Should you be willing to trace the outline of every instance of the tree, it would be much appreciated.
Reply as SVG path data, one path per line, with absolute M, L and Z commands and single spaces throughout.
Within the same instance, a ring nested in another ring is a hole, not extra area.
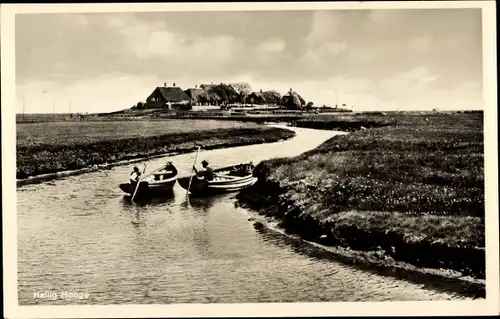
M 219 97 L 221 102 L 226 103 L 234 103 L 237 101 L 239 96 L 235 89 L 232 86 L 224 84 L 219 84 L 221 85 L 217 85 L 210 89 L 209 93 L 215 94 Z
M 133 110 L 137 109 L 138 110 L 142 110 L 146 108 L 146 103 L 140 102 L 138 102 L 138 103 L 130 108 Z
M 247 83 L 237 83 L 231 85 L 238 95 L 238 98 L 239 102 L 244 103 L 246 102 L 246 99 L 248 96 L 252 91 L 252 90 L 251 86 Z
M 203 104 L 210 103 L 210 98 L 209 94 L 205 91 L 204 91 L 202 92 L 198 95 L 198 97 L 199 101 Z
M 311 101 L 307 103 L 306 108 L 307 109 L 312 109 L 313 105 L 314 105 L 312 101 Z
M 300 99 L 297 94 L 293 94 L 291 104 L 293 109 L 300 109 L 302 108 L 302 104 Z
M 215 92 L 212 92 L 212 91 L 208 93 L 208 99 L 211 104 L 217 104 L 222 100 L 220 96 Z
M 279 104 L 279 103 L 281 99 L 281 95 L 278 91 L 274 90 L 269 91 L 263 92 L 264 99 L 265 99 L 267 103 L 272 104 Z

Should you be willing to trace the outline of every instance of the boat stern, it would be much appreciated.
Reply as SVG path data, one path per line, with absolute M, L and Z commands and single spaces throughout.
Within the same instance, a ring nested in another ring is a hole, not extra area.
M 132 196 L 136 188 L 136 184 L 127 183 L 123 183 L 119 185 L 119 188 L 124 192 Z M 148 183 L 146 182 L 141 182 L 137 191 L 137 193 L 145 192 L 143 191 L 148 189 Z
M 119 187 L 123 192 L 129 194 L 133 194 L 131 193 L 135 190 L 132 189 L 132 184 L 128 183 L 123 183 L 119 185 Z

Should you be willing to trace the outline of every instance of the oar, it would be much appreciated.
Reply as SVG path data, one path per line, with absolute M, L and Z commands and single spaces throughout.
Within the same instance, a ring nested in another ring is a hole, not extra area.
M 193 176 L 193 174 L 191 174 L 191 175 L 188 186 L 186 194 L 186 197 L 188 197 L 189 191 L 191 184 Z M 202 146 L 198 146 L 198 147 L 195 158 L 193 165 L 194 166 L 196 165 L 198 154 L 201 147 Z M 192 171 L 194 170 L 193 168 Z
M 132 202 L 134 199 L 136 194 L 141 181 L 143 177 L 142 176 L 144 173 L 146 169 L 147 165 L 148 164 L 144 164 L 143 174 L 142 172 L 141 177 L 138 178 L 137 184 L 131 200 Z
M 157 169 L 156 169 L 141 177 L 143 179 L 165 168 L 168 164 L 167 164 L 165 165 L 164 165 L 160 167 Z

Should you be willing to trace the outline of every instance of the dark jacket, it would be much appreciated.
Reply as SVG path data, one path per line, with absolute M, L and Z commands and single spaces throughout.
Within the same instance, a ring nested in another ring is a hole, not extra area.
M 215 175 L 213 169 L 207 166 L 203 170 L 199 171 L 197 175 L 204 178 L 205 180 L 210 181 L 214 179 Z

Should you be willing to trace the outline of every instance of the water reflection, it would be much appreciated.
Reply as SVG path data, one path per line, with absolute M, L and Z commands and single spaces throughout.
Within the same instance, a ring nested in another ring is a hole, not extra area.
M 165 212 L 171 212 L 172 203 L 174 205 L 176 198 L 173 192 L 161 197 L 137 198 L 132 201 L 130 195 L 126 195 L 122 197 L 120 201 L 123 213 L 129 215 L 130 215 L 132 225 L 137 229 L 141 227 L 147 227 L 146 223 L 146 219 L 145 215 L 147 215 L 154 211 Z
M 146 223 L 145 223 L 144 219 L 138 210 L 137 210 L 134 215 L 134 217 L 131 222 L 134 227 L 135 228 L 137 229 L 142 226 L 146 227 Z
M 294 252 L 312 260 L 320 262 L 326 262 L 330 261 L 339 262 L 346 266 L 374 274 L 381 275 L 411 282 L 447 293 L 454 294 L 459 291 L 474 298 L 485 298 L 484 290 L 478 285 L 472 284 L 465 284 L 461 281 L 454 278 L 445 278 L 435 275 L 430 275 L 422 276 L 420 272 L 404 269 L 378 266 L 371 263 L 368 263 L 361 259 L 348 257 L 301 240 L 299 236 L 290 235 L 286 235 L 282 233 L 268 228 L 259 222 L 255 222 L 254 227 L 258 233 L 262 235 L 262 240 L 277 246 L 291 248 Z M 377 257 L 373 256 L 371 257 L 377 259 Z
M 105 172 L 90 173 L 58 180 L 51 184 L 30 185 L 17 190 L 18 234 L 18 261 L 19 303 L 23 305 L 36 304 L 117 304 L 211 302 L 253 302 L 312 301 L 422 300 L 450 298 L 445 294 L 439 294 L 404 282 L 372 275 L 358 270 L 307 256 L 281 240 L 256 231 L 245 210 L 234 206 L 233 193 L 204 198 L 186 198 L 186 192 L 177 185 L 172 196 L 141 199 L 131 202 L 117 186 L 128 179 L 131 166 L 121 166 Z M 317 146 L 336 133 L 329 131 L 319 131 L 293 128 L 299 134 L 293 139 L 285 142 L 200 152 L 200 158 L 207 159 L 219 167 L 250 160 L 255 163 L 273 157 L 294 156 Z M 85 300 L 33 300 L 33 291 L 56 290 L 60 289 L 89 292 L 93 298 Z M 191 174 L 194 154 L 186 154 L 170 157 L 182 173 Z M 165 158 L 147 161 L 149 167 L 161 166 Z
M 201 213 L 206 213 L 218 202 L 234 197 L 234 194 L 222 194 L 209 197 L 192 197 L 194 198 L 186 197 L 185 201 L 181 205 L 184 209 L 193 211 Z
M 140 207 L 145 207 L 154 205 L 165 204 L 169 204 L 174 202 L 175 200 L 175 196 L 174 192 L 171 193 L 163 195 L 165 196 L 149 197 L 145 197 L 135 198 L 133 202 L 130 195 L 124 195 L 122 198 L 122 205 L 125 207 L 132 205 Z

